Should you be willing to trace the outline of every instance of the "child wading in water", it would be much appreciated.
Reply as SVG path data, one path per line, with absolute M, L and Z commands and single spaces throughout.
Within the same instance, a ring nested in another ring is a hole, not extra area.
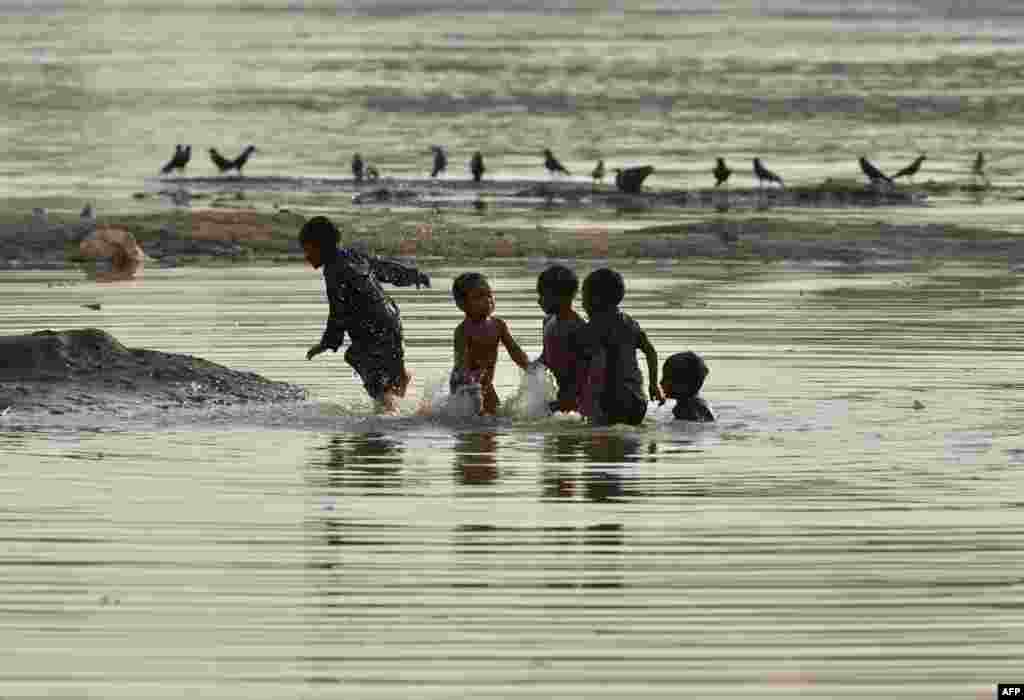
M 567 412 L 578 409 L 578 394 L 582 379 L 574 350 L 576 339 L 575 334 L 585 326 L 585 322 L 571 307 L 579 286 L 577 276 L 569 269 L 560 265 L 553 265 L 540 274 L 537 281 L 538 304 L 547 315 L 543 327 L 543 353 L 537 361 L 547 367 L 555 377 L 558 388 L 557 400 L 550 405 L 551 410 Z
M 577 335 L 580 356 L 587 368 L 587 384 L 581 398 L 581 413 L 587 414 L 595 425 L 612 425 L 618 423 L 637 425 L 642 422 L 646 414 L 648 402 L 643 391 L 643 379 L 636 357 L 636 349 L 643 351 L 647 358 L 649 385 L 648 395 L 651 400 L 665 403 L 658 384 L 658 357 L 655 349 L 638 323 L 618 308 L 624 297 L 625 287 L 623 277 L 614 270 L 605 268 L 592 272 L 584 281 L 582 292 L 583 306 L 590 320 Z
M 513 361 L 524 370 L 529 366 L 529 359 L 513 338 L 505 321 L 492 315 L 495 307 L 494 296 L 486 277 L 479 273 L 465 273 L 454 279 L 452 291 L 457 307 L 465 313 L 465 317 L 454 332 L 454 368 L 451 376 L 450 387 L 453 394 L 463 385 L 479 384 L 482 395 L 481 415 L 492 415 L 496 413 L 499 402 L 493 383 L 499 342 L 504 345 Z
M 715 418 L 707 404 L 698 394 L 709 371 L 702 358 L 694 352 L 688 351 L 670 356 L 665 362 L 663 367 L 661 384 L 665 397 L 677 400 L 673 410 L 674 417 L 678 420 L 702 422 L 714 422 Z
M 411 377 L 405 367 L 401 319 L 397 305 L 381 288 L 380 281 L 402 286 L 430 287 L 429 277 L 413 268 L 372 256 L 368 256 L 349 248 L 339 248 L 340 233 L 331 221 L 319 215 L 305 223 L 298 236 L 307 261 L 315 269 L 322 267 L 330 310 L 326 328 L 320 341 L 306 353 L 307 361 L 328 349 L 337 352 L 348 332 L 351 342 L 344 359 L 359 375 L 369 396 L 377 402 L 379 410 L 397 412 L 397 398 L 404 396 Z

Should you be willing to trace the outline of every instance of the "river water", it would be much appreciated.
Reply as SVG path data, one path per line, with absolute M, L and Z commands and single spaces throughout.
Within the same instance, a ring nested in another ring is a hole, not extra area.
M 640 429 L 589 430 L 573 419 L 469 421 L 416 412 L 451 367 L 451 333 L 460 318 L 447 292 L 458 270 L 420 260 L 435 281 L 433 290 L 397 290 L 415 384 L 399 418 L 377 418 L 339 355 L 304 360 L 327 315 L 320 275 L 300 266 L 148 270 L 135 284 L 98 285 L 73 272 L 4 271 L 0 277 L 0 334 L 98 326 L 128 346 L 186 353 L 308 387 L 312 399 L 302 404 L 168 411 L 133 405 L 110 415 L 0 416 L 0 694 L 3 698 L 564 697 L 991 698 L 996 681 L 1020 681 L 1024 660 L 1024 384 L 1022 288 L 1005 261 L 861 268 L 708 260 L 626 266 L 627 303 L 662 355 L 696 349 L 712 368 L 704 393 L 720 419 L 709 427 L 675 423 L 668 406 L 653 408 Z M 993 183 L 1014 191 L 995 202 L 936 198 L 931 207 L 798 214 L 841 241 L 844 222 L 959 223 L 1019 234 L 1024 18 L 1015 3 L 927 0 L 656 2 L 612 6 L 559 2 L 344 2 L 0 2 L 0 214 L 24 218 L 34 206 L 75 214 L 89 200 L 100 214 L 170 208 L 146 193 L 177 142 L 194 145 L 188 176 L 214 175 L 207 147 L 235 156 L 249 142 L 258 146 L 245 175 L 345 177 L 356 150 L 388 176 L 426 176 L 432 143 L 448 148 L 451 178 L 463 178 L 472 151 L 483 150 L 491 177 L 544 179 L 539 150 L 550 146 L 582 182 L 599 156 L 608 166 L 654 164 L 650 187 L 708 187 L 714 158 L 722 154 L 737 169 L 732 184 L 750 187 L 749 159 L 759 155 L 790 184 L 860 176 L 855 159 L 865 154 L 889 173 L 927 151 L 920 180 L 966 183 L 975 152 L 986 151 Z M 541 350 L 535 262 L 489 267 L 502 315 L 531 357 Z M 353 215 L 350 193 L 276 193 L 244 205 Z M 546 211 L 496 213 L 480 223 L 489 232 L 551 224 Z M 628 230 L 638 218 L 600 210 L 556 227 Z M 519 371 L 503 356 L 496 378 L 506 400 L 519 388 Z M 387 220 L 359 212 L 363 234 Z M 600 263 L 572 263 L 581 277 Z
M 34 423 L 9 412 L 1 431 L 3 549 L 0 553 L 0 692 L 6 697 L 472 697 L 633 696 L 990 697 L 993 683 L 1018 676 L 1023 659 L 1020 569 L 1024 562 L 1021 313 L 1020 279 L 1004 271 L 952 265 L 871 272 L 786 265 L 695 263 L 623 267 L 629 284 L 625 309 L 638 318 L 663 356 L 689 348 L 702 352 L 712 370 L 704 391 L 720 420 L 708 426 L 674 423 L 668 406 L 654 409 L 640 429 L 589 430 L 573 419 L 472 421 L 415 415 L 420 398 L 443 379 L 451 361 L 451 332 L 460 317 L 446 292 L 457 269 L 434 267 L 432 290 L 397 290 L 415 385 L 400 418 L 375 417 L 340 355 L 304 360 L 304 349 L 318 338 L 326 311 L 319 274 L 301 267 L 154 271 L 127 285 L 97 285 L 69 273 L 5 273 L 0 333 L 99 325 L 129 346 L 183 352 L 309 387 L 311 401 L 296 405 L 151 413 L 144 409 L 78 422 L 74 414 Z M 530 356 L 540 353 L 540 318 L 532 289 L 538 266 L 491 268 L 499 311 Z M 518 390 L 519 370 L 502 356 L 496 382 L 506 400 Z

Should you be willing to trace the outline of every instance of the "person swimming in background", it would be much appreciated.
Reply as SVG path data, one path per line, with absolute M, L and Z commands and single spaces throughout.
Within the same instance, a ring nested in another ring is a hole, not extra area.
M 454 366 L 450 381 L 450 388 L 453 395 L 463 386 L 476 384 L 480 386 L 482 403 L 480 407 L 480 415 L 494 415 L 500 402 L 493 385 L 499 342 L 504 345 L 513 361 L 525 371 L 529 365 L 529 359 L 513 338 L 505 321 L 492 315 L 495 308 L 494 296 L 486 277 L 480 273 L 471 272 L 460 275 L 453 281 L 452 292 L 457 307 L 464 312 L 465 318 L 457 327 L 454 333 Z
M 535 361 L 550 370 L 554 376 L 558 387 L 557 400 L 550 403 L 550 410 L 566 412 L 577 410 L 578 394 L 582 378 L 579 374 L 579 366 L 574 352 L 575 334 L 585 326 L 585 321 L 571 308 L 579 286 L 578 278 L 573 271 L 563 265 L 553 265 L 542 272 L 537 279 L 538 304 L 546 315 L 543 326 L 543 354 Z
M 322 267 L 330 310 L 325 330 L 320 341 L 309 349 L 305 357 L 309 360 L 329 349 L 337 352 L 348 332 L 351 343 L 344 356 L 346 361 L 359 375 L 369 396 L 375 400 L 379 410 L 391 413 L 397 412 L 397 399 L 405 395 L 411 376 L 405 367 L 402 328 L 398 306 L 381 288 L 380 281 L 400 286 L 430 287 L 429 277 L 416 269 L 373 256 L 368 256 L 350 248 L 339 248 L 340 232 L 330 220 L 318 215 L 306 222 L 298 234 L 307 261 L 315 269 Z
M 667 358 L 663 366 L 661 385 L 665 397 L 673 399 L 677 402 L 673 409 L 674 419 L 699 422 L 714 422 L 715 418 L 706 402 L 698 396 L 709 371 L 702 358 L 691 350 L 683 353 L 677 353 Z
M 643 379 L 636 357 L 636 350 L 642 350 L 647 358 L 649 386 L 647 395 L 652 400 L 665 403 L 658 384 L 658 359 L 656 350 L 639 324 L 618 308 L 625 296 L 625 282 L 619 272 L 606 268 L 602 268 L 591 273 L 584 281 L 582 291 L 583 306 L 588 316 L 588 322 L 576 335 L 577 352 L 586 369 L 586 382 L 580 398 L 581 410 L 596 425 L 613 425 L 617 423 L 639 425 L 645 417 L 648 403 L 643 391 Z

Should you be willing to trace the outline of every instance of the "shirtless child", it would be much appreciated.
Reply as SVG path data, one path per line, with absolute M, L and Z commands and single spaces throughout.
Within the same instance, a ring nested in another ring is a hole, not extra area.
M 499 399 L 493 385 L 499 342 L 504 345 L 513 361 L 521 368 L 526 370 L 530 360 L 513 338 L 505 321 L 492 315 L 495 308 L 494 296 L 486 277 L 479 273 L 462 273 L 453 283 L 452 292 L 456 305 L 465 313 L 465 317 L 454 332 L 454 367 L 451 378 L 450 387 L 453 394 L 463 385 L 479 384 L 482 396 L 481 415 L 494 415 L 497 411 Z

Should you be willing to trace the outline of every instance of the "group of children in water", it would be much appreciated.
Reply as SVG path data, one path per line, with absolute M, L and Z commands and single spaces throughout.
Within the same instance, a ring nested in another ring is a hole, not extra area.
M 624 280 L 618 272 L 604 267 L 589 274 L 582 284 L 582 303 L 587 316 L 586 322 L 571 308 L 580 286 L 577 277 L 568 267 L 554 265 L 541 272 L 537 282 L 538 304 L 546 315 L 543 328 L 543 352 L 533 363 L 513 338 L 506 321 L 494 315 L 494 296 L 486 276 L 475 272 L 461 274 L 454 280 L 452 292 L 456 305 L 466 315 L 454 332 L 454 365 L 449 382 L 452 394 L 468 390 L 478 397 L 477 409 L 481 415 L 495 415 L 500 402 L 493 383 L 500 344 L 504 346 L 513 361 L 525 371 L 547 368 L 557 383 L 557 399 L 550 404 L 551 411 L 577 412 L 596 425 L 641 424 L 646 414 L 649 400 L 663 404 L 667 398 L 675 399 L 674 415 L 677 419 L 704 422 L 715 420 L 699 393 L 709 369 L 695 352 L 674 353 L 662 365 L 659 385 L 657 352 L 638 322 L 619 309 L 625 294 Z M 398 399 L 404 396 L 411 378 L 405 367 L 401 320 L 398 306 L 381 288 L 380 281 L 402 286 L 430 287 L 429 277 L 416 269 L 340 246 L 340 232 L 329 219 L 319 216 L 308 220 L 298 235 L 308 263 L 322 269 L 331 311 L 321 340 L 307 351 L 307 360 L 329 349 L 337 351 L 348 332 L 351 342 L 344 359 L 360 376 L 367 392 L 384 412 L 396 412 Z M 645 393 L 636 351 L 643 351 L 647 362 L 649 385 Z

